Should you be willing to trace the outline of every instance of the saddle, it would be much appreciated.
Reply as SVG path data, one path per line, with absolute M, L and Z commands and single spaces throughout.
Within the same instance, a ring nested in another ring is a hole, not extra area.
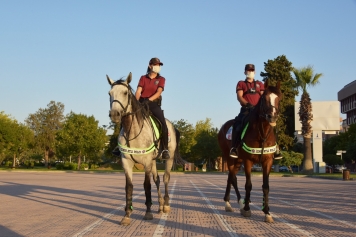
M 248 123 L 250 115 L 250 113 L 246 113 L 242 119 L 241 120 L 241 128 L 239 129 L 243 130 L 245 129 Z M 228 130 L 226 134 L 226 139 L 228 140 L 232 140 L 232 138 L 233 126 L 231 126 Z M 236 116 L 235 119 L 236 122 L 238 116 Z M 244 134 L 242 134 L 241 139 L 242 140 Z M 240 133 L 242 132 L 241 130 Z
M 162 125 L 160 121 L 152 114 L 150 112 L 150 121 L 152 126 L 154 137 L 155 144 L 161 138 L 162 130 Z M 168 131 L 168 142 L 170 142 L 170 135 Z

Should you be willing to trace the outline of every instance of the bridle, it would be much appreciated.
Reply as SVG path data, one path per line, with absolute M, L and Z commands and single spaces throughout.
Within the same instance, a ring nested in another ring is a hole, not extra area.
M 268 119 L 272 116 L 267 113 L 271 108 L 273 111 L 273 107 L 276 111 L 277 117 L 278 120 L 279 114 L 279 109 L 276 107 L 272 105 L 270 105 L 268 106 L 266 102 L 265 96 L 262 96 L 260 99 L 260 106 L 259 117 L 264 119 L 268 121 Z M 265 143 L 270 134 L 273 129 L 271 129 L 271 126 L 268 126 L 268 128 L 266 132 L 264 131 L 264 127 L 262 123 L 259 123 L 262 125 L 258 127 L 259 135 L 262 141 L 262 149 L 259 161 L 261 162 L 263 154 L 264 148 Z
M 130 86 L 121 82 L 116 82 L 112 84 L 112 88 L 116 85 L 120 85 L 125 86 L 128 90 L 128 101 L 126 105 L 127 106 L 123 106 L 123 105 L 120 101 L 115 99 L 111 101 L 110 108 L 112 108 L 112 104 L 115 102 L 119 103 L 119 104 L 123 110 L 122 117 L 124 117 L 131 114 L 133 114 L 135 113 L 127 113 L 128 106 L 131 104 L 131 98 L 132 94 L 130 88 L 131 90 Z M 134 112 L 136 113 L 138 111 Z
M 139 106 L 141 107 L 132 112 L 127 112 L 129 105 L 131 105 L 131 103 L 133 95 L 131 91 L 131 87 L 127 84 L 126 84 L 121 81 L 117 81 L 112 84 L 112 88 L 116 85 L 120 85 L 125 86 L 128 90 L 128 95 L 127 97 L 128 101 L 125 107 L 120 101 L 115 99 L 111 101 L 110 108 L 112 108 L 112 104 L 115 102 L 119 103 L 119 104 L 123 110 L 122 114 L 121 119 L 127 116 L 131 116 L 129 115 L 135 116 L 137 113 L 145 108 L 148 110 L 147 104 L 145 105 Z M 130 138 L 123 135 L 125 139 L 127 144 L 129 145 L 129 141 L 131 141 L 138 137 L 141 133 L 143 129 L 144 123 L 143 121 L 140 130 L 137 135 L 130 139 Z M 130 134 L 130 131 L 132 127 L 133 122 L 132 121 L 127 132 L 127 134 Z
M 267 112 L 269 109 L 274 109 L 276 110 L 277 118 L 279 117 L 279 110 L 276 106 L 270 105 L 268 106 L 266 102 L 265 96 L 263 96 L 261 97 L 260 110 L 259 117 L 263 118 L 267 120 L 271 117 Z

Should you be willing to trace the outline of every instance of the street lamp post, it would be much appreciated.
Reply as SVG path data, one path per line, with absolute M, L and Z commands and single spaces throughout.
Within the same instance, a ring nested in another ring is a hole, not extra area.
M 337 150 L 337 151 L 336 155 L 340 155 L 341 157 L 341 161 L 342 159 L 342 154 L 347 152 L 344 150 Z

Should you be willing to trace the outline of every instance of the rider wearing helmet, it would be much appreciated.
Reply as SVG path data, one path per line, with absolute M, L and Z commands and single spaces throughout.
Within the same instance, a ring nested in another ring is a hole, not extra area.
M 163 147 L 161 155 L 163 160 L 169 159 L 170 157 L 168 150 L 168 130 L 163 111 L 160 106 L 161 106 L 161 95 L 164 89 L 165 83 L 165 78 L 159 74 L 162 65 L 164 64 L 157 58 L 152 58 L 149 62 L 147 70 L 147 74 L 142 76 L 141 77 L 138 84 L 135 96 L 137 100 L 138 100 L 142 103 L 147 103 L 150 111 L 160 122 L 162 126 L 162 131 L 161 140 Z
M 232 147 L 230 151 L 230 157 L 234 158 L 238 158 L 238 154 L 237 149 L 241 142 L 241 132 L 243 124 L 245 118 L 258 102 L 260 98 L 264 91 L 264 84 L 258 80 L 254 80 L 255 72 L 255 66 L 252 64 L 245 64 L 245 70 L 244 74 L 246 75 L 246 79 L 243 81 L 239 81 L 236 87 L 237 99 L 240 102 L 241 108 L 239 115 L 235 119 L 232 132 Z M 274 156 L 274 159 L 278 159 L 282 158 L 279 152 L 278 148 Z

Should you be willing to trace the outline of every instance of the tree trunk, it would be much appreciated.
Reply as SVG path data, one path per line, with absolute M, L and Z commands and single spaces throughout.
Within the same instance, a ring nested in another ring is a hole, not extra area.
M 77 170 L 80 170 L 81 160 L 81 150 L 78 157 L 78 165 Z
M 15 169 L 16 165 L 16 154 L 14 154 L 13 159 L 12 169 Z
M 311 141 L 311 137 L 304 137 L 304 154 L 303 169 L 303 173 L 308 174 L 312 174 L 313 172 L 313 162 L 312 158 Z
M 45 167 L 48 167 L 48 159 L 49 155 L 48 157 L 49 151 L 48 149 L 45 149 L 44 155 L 45 159 Z

